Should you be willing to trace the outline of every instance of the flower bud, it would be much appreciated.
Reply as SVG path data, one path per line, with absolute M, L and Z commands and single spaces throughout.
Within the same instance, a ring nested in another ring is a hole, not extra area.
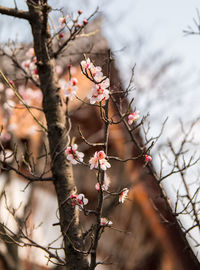
M 85 20 L 84 18 L 83 23 L 85 26 L 88 22 L 88 20 L 86 19 Z

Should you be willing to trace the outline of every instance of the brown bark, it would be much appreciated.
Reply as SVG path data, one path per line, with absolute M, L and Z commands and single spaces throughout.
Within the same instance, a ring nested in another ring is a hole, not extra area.
M 0 13 L 6 15 L 18 18 L 23 19 L 29 20 L 29 13 L 25 11 L 12 8 L 8 8 L 6 7 L 0 6 Z
M 52 163 L 51 166 L 54 184 L 58 200 L 61 230 L 63 235 L 64 241 L 66 260 L 66 267 L 70 270 L 88 269 L 88 262 L 84 255 L 77 250 L 83 250 L 83 242 L 81 238 L 81 233 L 78 215 L 75 211 L 70 201 L 67 199 L 74 190 L 75 186 L 71 164 L 66 159 L 64 152 L 67 142 L 66 136 L 67 130 L 64 110 L 62 104 L 62 100 L 59 93 L 59 88 L 57 84 L 57 79 L 55 71 L 55 63 L 54 59 L 51 59 L 52 51 L 51 45 L 46 46 L 50 43 L 50 32 L 48 26 L 48 11 L 50 10 L 49 6 L 45 3 L 42 5 L 35 2 L 34 6 L 32 1 L 27 1 L 30 14 L 30 22 L 32 30 L 34 42 L 34 47 L 37 59 L 38 70 L 40 79 L 41 88 L 43 95 L 43 107 L 46 118 L 48 130 L 48 136 Z

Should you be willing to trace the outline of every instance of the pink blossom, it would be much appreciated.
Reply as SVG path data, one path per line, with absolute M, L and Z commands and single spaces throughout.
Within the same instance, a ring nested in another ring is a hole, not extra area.
M 140 114 L 139 116 L 139 111 L 135 111 L 135 112 L 129 114 L 128 119 L 128 124 L 130 125 L 134 122 L 136 122 L 139 118 Z
M 22 68 L 27 72 L 29 71 L 30 63 L 31 63 L 30 59 L 26 60 L 21 63 Z
M 93 65 L 90 59 L 88 58 L 85 60 L 81 61 L 81 66 L 84 72 L 85 72 L 93 66 Z
M 12 88 L 8 88 L 5 90 L 6 98 L 9 99 L 10 99 L 14 97 L 14 92 Z
M 111 221 L 110 221 L 106 218 L 101 218 L 100 225 L 103 226 L 110 226 L 114 223 Z
M 104 178 L 104 182 L 102 186 L 102 190 L 103 190 L 107 191 L 109 187 L 110 183 L 110 179 L 105 172 Z M 98 183 L 96 183 L 95 188 L 98 192 L 100 189 L 100 184 Z
M 26 52 L 26 56 L 32 58 L 36 55 L 35 54 L 34 48 L 28 48 L 30 49 Z
M 100 152 L 95 152 L 94 156 L 89 160 L 90 168 L 90 169 L 97 168 L 100 166 L 100 167 L 102 170 L 106 170 L 111 167 L 110 163 L 105 159 L 106 155 L 105 155 L 104 151 L 98 151 Z
M 60 27 L 64 27 L 66 23 L 66 18 L 65 17 L 61 17 L 59 18 L 60 26 Z
M 106 155 L 103 150 L 102 150 L 98 152 L 97 155 L 98 159 L 105 159 L 106 157 Z
M 90 169 L 97 168 L 98 168 L 99 163 L 98 162 L 98 152 L 95 152 L 94 156 L 89 160 L 90 168 Z
M 56 67 L 56 72 L 59 76 L 60 75 L 63 73 L 63 69 L 62 66 L 58 65 Z
M 71 148 L 71 146 L 67 147 L 66 151 L 65 152 L 67 159 L 74 165 L 75 165 L 79 162 L 83 162 L 84 153 L 77 151 L 78 146 L 76 145 L 78 144 L 74 144 Z
M 71 100 L 73 100 L 76 95 L 76 93 L 78 89 L 79 88 L 75 85 L 72 85 L 74 84 L 70 81 L 69 81 L 65 84 L 64 89 L 64 95 L 70 99 Z
M 88 97 L 90 100 L 90 104 L 95 104 L 97 102 L 101 102 L 101 101 L 109 99 L 109 90 L 105 88 L 102 88 L 107 85 L 102 83 L 100 84 L 93 84 L 91 91 L 88 96 Z
M 149 155 L 145 155 L 145 160 L 146 162 L 150 162 L 152 159 L 153 158 Z
M 76 207 L 76 209 L 81 210 L 85 207 L 84 206 L 88 204 L 88 199 L 86 198 L 84 194 L 72 194 L 71 193 L 70 198 L 72 202 L 72 205 Z
M 128 188 L 124 188 L 121 192 L 119 196 L 119 203 L 124 203 L 124 202 L 126 199 L 128 195 L 129 189 Z
M 90 71 L 94 79 L 98 82 L 100 82 L 103 78 L 102 68 L 98 66 L 96 67 L 92 64 L 90 68 Z
M 103 170 L 108 170 L 106 169 L 111 167 L 111 166 L 109 162 L 105 159 L 101 159 L 99 160 L 100 166 L 100 168 Z

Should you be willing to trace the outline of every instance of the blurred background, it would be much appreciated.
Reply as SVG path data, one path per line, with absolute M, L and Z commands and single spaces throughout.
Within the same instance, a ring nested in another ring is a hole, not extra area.
M 160 160 L 160 156 L 171 158 L 169 151 L 165 146 L 168 141 L 172 141 L 177 149 L 182 138 L 180 119 L 183 123 L 186 131 L 190 124 L 200 116 L 200 109 L 199 105 L 200 95 L 200 57 L 199 53 L 200 41 L 200 35 L 189 35 L 183 32 L 191 27 L 196 31 L 198 31 L 195 21 L 198 22 L 198 15 L 199 1 L 195 0 L 171 0 L 167 1 L 151 0 L 123 0 L 125 1 L 113 0 L 108 1 L 88 0 L 67 1 L 52 1 L 48 3 L 56 9 L 63 8 L 64 14 L 71 13 L 75 13 L 80 8 L 83 12 L 83 17 L 88 17 L 99 5 L 99 11 L 97 16 L 102 16 L 102 21 L 101 30 L 115 56 L 116 62 L 116 67 L 124 87 L 127 87 L 131 74 L 131 70 L 136 63 L 134 79 L 133 83 L 135 87 L 131 95 L 135 97 L 134 107 L 138 109 L 142 115 L 150 114 L 149 119 L 151 127 L 149 132 L 153 136 L 157 136 L 161 130 L 162 124 L 168 116 L 168 119 L 163 134 L 152 151 L 153 163 L 158 171 L 161 169 Z M 32 39 L 29 25 L 24 21 L 6 16 L 0 15 L 0 36 L 1 44 L 10 40 L 14 40 L 22 43 L 31 43 Z M 182 182 L 176 174 L 163 182 L 163 186 L 169 197 L 172 205 L 175 206 L 177 199 L 177 190 L 182 191 Z M 187 172 L 188 185 L 193 193 L 199 186 L 199 166 L 198 164 Z M 193 155 L 194 151 L 199 152 L 199 123 L 198 121 L 191 133 L 195 143 L 189 146 L 188 158 Z M 185 215 L 180 217 L 185 228 L 189 228 L 192 222 L 190 217 Z M 0 5 L 14 7 L 13 1 L 0 0 Z M 191 245 L 198 257 L 198 245 L 189 237 Z M 17 0 L 18 8 L 26 9 L 26 5 L 23 0 Z M 200 237 L 198 229 L 194 229 L 191 233 L 193 238 L 198 239 Z M 58 12 L 56 11 L 51 14 L 51 20 L 57 21 L 58 16 Z

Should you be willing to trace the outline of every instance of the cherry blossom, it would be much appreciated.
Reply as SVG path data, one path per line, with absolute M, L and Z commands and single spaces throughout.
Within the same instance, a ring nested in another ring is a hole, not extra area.
M 101 83 L 97 84 L 93 84 L 91 91 L 88 96 L 88 97 L 90 100 L 90 104 L 95 104 L 97 102 L 101 102 L 101 101 L 109 99 L 109 90 L 105 88 L 108 88 L 110 84 L 110 82 L 108 78 Z
M 76 207 L 77 210 L 81 210 L 85 207 L 84 206 L 88 204 L 88 200 L 85 196 L 85 195 L 81 193 L 82 194 L 71 194 L 70 196 L 71 202 L 72 200 L 72 205 Z
M 22 68 L 27 72 L 29 71 L 30 63 L 31 65 L 31 60 L 29 59 L 25 60 L 21 63 Z
M 64 17 L 60 17 L 59 20 L 60 26 L 61 28 L 65 26 L 66 22 L 66 18 Z
M 119 203 L 124 203 L 124 202 L 126 199 L 128 195 L 129 189 L 128 188 L 124 188 L 121 192 L 119 196 Z
M 148 162 L 152 161 L 152 157 L 149 155 L 145 155 L 145 161 Z
M 58 65 L 56 65 L 56 72 L 59 76 L 60 75 L 63 73 L 63 69 L 62 66 Z
M 92 76 L 95 80 L 95 81 L 99 82 L 103 80 L 104 79 L 102 71 L 102 68 L 98 66 L 96 67 L 92 64 L 90 68 L 90 72 L 92 75 Z
M 110 226 L 114 223 L 111 221 L 110 221 L 106 218 L 101 218 L 100 225 L 103 226 Z
M 102 190 L 107 191 L 109 187 L 110 183 L 110 179 L 105 172 L 104 178 L 104 182 L 102 186 Z M 100 184 L 98 183 L 96 183 L 95 188 L 98 192 L 100 189 Z
M 28 48 L 30 49 L 26 52 L 26 56 L 30 58 L 32 58 L 36 55 L 35 54 L 34 48 L 30 47 L 32 48 Z
M 90 168 L 90 169 L 97 168 L 100 166 L 100 167 L 102 170 L 106 170 L 111 167 L 110 163 L 105 159 L 106 155 L 105 155 L 104 151 L 98 151 L 100 152 L 95 152 L 94 156 L 89 160 Z
M 93 66 L 93 65 L 90 59 L 88 58 L 85 60 L 81 61 L 81 66 L 84 72 L 85 72 Z
M 64 91 L 64 95 L 70 99 L 71 100 L 73 100 L 76 95 L 76 93 L 78 89 L 79 88 L 75 85 L 72 85 L 74 84 L 70 81 L 68 81 L 65 86 Z
M 76 145 L 78 144 L 75 144 L 72 146 L 67 147 L 67 148 L 65 152 L 67 159 L 74 165 L 75 165 L 79 162 L 83 162 L 84 153 L 77 151 L 78 146 Z
M 5 90 L 6 98 L 9 99 L 13 98 L 15 94 L 14 93 L 13 89 L 12 88 L 8 88 Z
M 139 114 L 140 112 L 139 111 L 135 111 L 135 112 L 129 114 L 128 119 L 128 124 L 130 125 L 134 122 L 136 122 L 139 118 L 140 115 Z

